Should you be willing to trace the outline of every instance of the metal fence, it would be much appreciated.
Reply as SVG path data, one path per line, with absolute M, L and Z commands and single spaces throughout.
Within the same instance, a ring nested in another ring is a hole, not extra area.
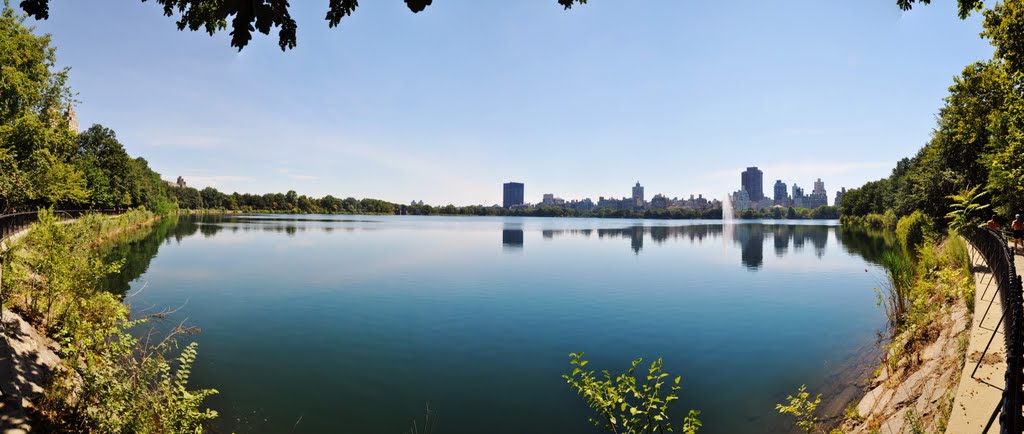
M 32 224 L 38 221 L 38 211 L 26 212 L 0 215 L 0 243 L 9 237 L 27 228 Z M 74 219 L 86 214 L 96 213 L 114 215 L 124 213 L 126 209 L 79 209 L 75 210 L 55 210 L 54 213 L 59 219 Z
M 993 412 L 983 432 L 988 432 L 997 416 L 1000 423 L 1000 432 L 1006 434 L 1019 434 L 1024 432 L 1024 417 L 1022 413 L 1024 402 L 1024 326 L 1024 299 L 1022 299 L 1022 282 L 1014 264 L 1014 254 L 1009 248 L 1005 240 L 998 232 L 985 228 L 966 238 L 985 260 L 992 274 L 989 279 L 989 286 L 994 281 L 1002 306 L 1002 315 L 986 347 L 986 353 L 1003 324 L 1003 337 L 1007 367 L 1005 375 L 1005 387 L 999 404 Z M 989 313 L 987 308 L 982 320 Z M 993 303 L 989 302 L 989 310 Z M 978 365 L 984 357 L 983 353 Z M 977 371 L 977 365 L 972 375 Z

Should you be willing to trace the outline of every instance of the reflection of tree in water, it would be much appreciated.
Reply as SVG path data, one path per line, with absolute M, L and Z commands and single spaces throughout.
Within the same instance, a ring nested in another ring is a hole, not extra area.
M 331 225 L 343 222 L 368 222 L 363 220 L 350 220 L 308 219 L 285 217 L 255 217 L 240 215 L 207 214 L 203 215 L 168 216 L 156 223 L 150 231 L 144 231 L 124 237 L 110 246 L 104 254 L 106 260 L 110 262 L 124 260 L 121 271 L 108 277 L 105 282 L 103 288 L 117 294 L 125 294 L 130 287 L 130 283 L 146 272 L 151 261 L 156 255 L 161 243 L 173 240 L 180 243 L 183 238 L 200 234 L 205 238 L 213 237 L 222 230 L 230 229 L 231 233 L 257 231 L 283 233 L 292 236 L 299 232 L 318 228 L 330 234 L 336 228 Z M 297 221 L 310 222 L 303 225 L 296 224 Z M 520 230 L 519 244 L 522 245 L 522 235 Z M 346 227 L 350 232 L 356 228 Z
M 116 294 L 125 294 L 130 287 L 130 283 L 146 272 L 151 261 L 156 255 L 161 244 L 172 239 L 178 242 L 201 231 L 205 236 L 210 237 L 220 230 L 217 226 L 204 225 L 198 224 L 195 218 L 184 216 L 169 216 L 158 221 L 150 231 L 144 231 L 121 238 L 107 249 L 104 253 L 105 260 L 112 262 L 120 260 L 124 261 L 120 271 L 107 277 L 102 288 Z
M 875 264 L 881 264 L 881 259 L 885 252 L 898 248 L 898 244 L 893 234 L 885 231 L 869 230 L 857 228 L 841 227 L 838 233 L 841 244 L 847 252 L 859 255 L 869 262 Z

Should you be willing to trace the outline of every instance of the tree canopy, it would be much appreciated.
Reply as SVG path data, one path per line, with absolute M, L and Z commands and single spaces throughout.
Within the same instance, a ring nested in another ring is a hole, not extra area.
M 289 0 L 153 0 L 161 5 L 165 16 L 177 18 L 176 24 L 179 30 L 204 31 L 211 35 L 230 28 L 231 45 L 240 51 L 252 40 L 254 30 L 267 36 L 273 30 L 277 30 L 279 47 L 283 50 L 294 48 L 297 43 L 296 32 L 298 25 L 289 12 Z M 352 15 L 359 5 L 358 0 L 328 0 L 325 18 L 331 28 L 338 26 L 344 18 Z M 22 0 L 19 5 L 25 12 L 36 19 L 47 19 L 50 13 L 49 0 Z M 958 0 L 959 16 L 965 18 L 982 7 L 983 0 Z M 432 4 L 434 0 L 403 0 L 412 13 L 421 12 Z M 897 0 L 897 5 L 904 10 L 910 10 L 915 3 L 929 5 L 932 0 Z M 588 0 L 555 0 L 566 10 L 577 4 L 586 4 Z
M 968 17 L 972 12 L 980 10 L 982 8 L 983 0 L 958 0 L 958 13 L 961 19 Z M 898 6 L 903 10 L 910 10 L 915 2 L 926 5 L 931 3 L 931 0 L 897 0 Z
M 212 35 L 227 28 L 230 24 L 231 45 L 241 50 L 251 41 L 254 30 L 266 35 L 274 28 L 278 33 L 278 45 L 283 50 L 294 48 L 296 44 L 296 32 L 298 25 L 289 12 L 289 1 L 282 0 L 155 0 L 163 9 L 164 16 L 173 17 L 177 14 L 177 26 L 179 30 L 204 31 Z M 358 0 L 328 0 L 328 6 L 325 18 L 331 28 L 339 25 L 345 17 L 350 16 L 359 5 Z M 24 0 L 19 4 L 25 12 L 37 19 L 47 19 L 49 15 L 49 0 Z M 403 0 L 411 12 L 419 13 L 432 4 L 433 0 Z M 556 0 L 565 9 L 570 9 L 575 4 L 586 4 L 588 0 Z

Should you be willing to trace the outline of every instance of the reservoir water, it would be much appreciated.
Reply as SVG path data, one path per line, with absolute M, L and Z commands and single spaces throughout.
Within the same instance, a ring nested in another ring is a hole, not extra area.
M 883 240 L 843 230 L 835 221 L 743 222 L 723 227 L 720 221 L 674 221 L 530 218 L 279 215 L 176 216 L 161 221 L 148 236 L 115 247 L 109 255 L 126 259 L 124 272 L 107 283 L 112 291 L 136 293 L 128 301 L 136 313 L 179 308 L 165 323 L 198 326 L 199 357 L 193 370 L 192 384 L 220 390 L 208 403 L 220 413 L 217 432 L 298 432 L 409 433 L 414 419 L 421 428 L 428 403 L 435 433 L 597 433 L 588 420 L 590 409 L 564 382 L 570 352 L 585 352 L 590 368 L 624 372 L 633 358 L 664 359 L 665 370 L 684 379 L 674 413 L 679 418 L 690 408 L 702 411 L 703 433 L 787 432 L 792 422 L 773 408 L 804 383 L 814 391 L 836 390 L 843 371 L 866 356 L 885 321 L 873 290 L 885 274 L 872 262 L 886 247 Z

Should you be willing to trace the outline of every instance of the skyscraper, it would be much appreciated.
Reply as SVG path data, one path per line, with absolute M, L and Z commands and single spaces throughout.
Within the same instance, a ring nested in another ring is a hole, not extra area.
M 844 186 L 841 190 L 837 191 L 835 197 L 834 202 L 834 206 L 838 207 L 841 206 L 841 201 L 847 190 L 846 190 Z
M 634 205 L 640 207 L 644 206 L 644 188 L 640 184 L 638 180 L 636 184 L 632 189 L 632 197 L 634 201 Z
M 816 194 L 825 195 L 827 194 L 825 190 L 824 184 L 821 180 L 821 178 L 818 178 L 814 183 L 814 187 L 812 191 L 812 194 Z
M 788 198 L 787 185 L 780 180 L 777 180 L 774 185 L 774 197 L 773 197 L 775 205 L 786 205 L 787 200 Z
M 827 194 L 825 190 L 824 184 L 819 177 L 814 183 L 814 188 L 808 197 L 805 203 L 805 207 L 813 209 L 822 206 L 828 205 Z
M 508 208 L 519 206 L 524 204 L 524 184 L 516 182 L 509 182 L 503 184 L 503 207 Z
M 763 190 L 763 173 L 755 166 L 753 167 L 748 167 L 745 171 L 741 173 L 741 188 L 747 192 L 751 201 L 761 201 L 764 199 Z

